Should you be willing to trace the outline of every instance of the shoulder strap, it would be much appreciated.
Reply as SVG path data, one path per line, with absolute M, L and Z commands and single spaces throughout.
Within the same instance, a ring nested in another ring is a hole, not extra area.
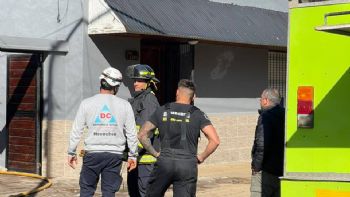
M 190 123 L 190 119 L 192 112 L 193 114 L 196 110 L 200 110 L 197 107 L 192 105 L 188 110 L 188 111 L 185 116 L 183 121 L 180 123 L 181 127 L 181 139 L 180 143 L 183 148 L 184 149 L 190 151 L 187 138 L 187 134 L 189 131 L 189 127 L 188 123 Z
M 161 143 L 161 146 L 163 146 L 163 148 L 168 148 L 170 147 L 170 143 L 169 140 L 170 140 L 168 135 L 168 131 L 170 127 L 170 103 L 167 103 L 164 105 L 165 109 L 163 113 L 163 121 L 166 125 L 165 126 L 164 139 L 164 143 Z M 164 117 L 165 116 L 167 117 Z

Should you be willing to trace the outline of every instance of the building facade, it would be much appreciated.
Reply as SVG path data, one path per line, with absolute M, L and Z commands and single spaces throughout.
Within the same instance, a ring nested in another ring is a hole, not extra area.
M 222 144 L 216 153 L 206 163 L 229 162 L 250 162 L 250 151 L 257 117 L 258 99 L 262 90 L 267 87 L 277 87 L 284 93 L 288 17 L 286 11 L 275 8 L 261 8 L 245 6 L 238 1 L 236 5 L 231 2 L 193 1 L 124 1 L 100 0 L 80 1 L 58 0 L 54 2 L 34 2 L 30 0 L 18 2 L 0 2 L 2 9 L 0 13 L 0 92 L 0 131 L 0 166 L 12 170 L 36 173 L 52 177 L 68 176 L 78 176 L 79 170 L 72 170 L 66 164 L 66 153 L 71 126 L 80 101 L 97 93 L 99 89 L 99 73 L 108 66 L 115 67 L 123 73 L 127 66 L 138 63 L 144 63 L 152 66 L 161 82 L 157 95 L 161 104 L 173 101 L 178 80 L 182 78 L 193 79 L 198 87 L 197 98 L 194 103 L 209 115 L 221 138 Z M 132 81 L 124 77 L 118 96 L 128 99 L 132 88 Z M 203 137 L 200 142 L 200 149 L 204 148 L 206 141 Z

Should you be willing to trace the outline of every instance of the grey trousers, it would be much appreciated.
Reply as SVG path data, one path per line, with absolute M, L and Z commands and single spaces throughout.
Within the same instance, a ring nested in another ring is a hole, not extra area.
M 267 172 L 261 171 L 251 177 L 251 187 L 250 189 L 251 193 L 251 197 L 280 197 L 280 179 L 275 175 L 269 173 Z

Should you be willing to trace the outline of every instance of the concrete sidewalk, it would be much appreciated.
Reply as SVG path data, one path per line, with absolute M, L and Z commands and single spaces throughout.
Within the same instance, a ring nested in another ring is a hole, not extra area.
M 234 164 L 217 164 L 199 165 L 199 178 L 197 188 L 197 197 L 211 197 L 215 196 L 226 197 L 230 196 L 241 197 L 249 197 L 250 177 L 250 163 L 238 163 Z M 21 192 L 31 191 L 44 183 L 40 180 L 27 177 L 22 177 L 10 175 L 4 175 L 0 174 L 0 197 L 6 197 L 15 195 Z M 52 180 L 53 184 L 50 188 L 30 196 L 39 197 L 47 197 L 51 196 L 64 197 L 68 197 L 79 196 L 79 185 L 77 179 L 69 179 L 57 178 Z M 124 182 L 116 196 L 121 197 L 127 197 L 128 195 L 127 190 L 125 169 L 123 169 Z M 98 186 L 95 196 L 101 196 L 100 186 Z M 170 188 L 165 197 L 172 197 L 172 192 Z

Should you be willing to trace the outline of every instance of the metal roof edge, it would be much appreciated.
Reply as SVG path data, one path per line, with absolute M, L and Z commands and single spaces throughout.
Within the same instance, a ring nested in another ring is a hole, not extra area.
M 116 33 L 114 34 L 127 35 L 138 35 L 142 36 L 142 35 L 146 36 L 165 37 L 165 38 L 184 39 L 189 41 L 192 40 L 196 40 L 200 42 L 219 43 L 234 44 L 248 46 L 253 46 L 269 48 L 279 48 L 286 49 L 287 47 L 287 43 L 284 45 L 273 45 L 257 43 L 240 42 L 227 40 L 218 40 L 205 38 L 193 36 L 189 36 L 173 35 L 165 34 L 167 35 L 162 34 L 158 34 L 154 33 L 155 34 L 150 33 L 130 32 L 119 32 L 121 33 Z M 99 34 L 102 35 L 104 34 Z
M 68 42 L 64 40 L 55 40 L 36 38 L 21 37 L 7 36 L 0 35 L 0 50 L 7 51 L 39 51 L 56 52 L 60 52 L 67 53 L 68 51 Z
M 241 0 L 229 0 L 231 1 L 225 0 L 209 0 L 210 2 L 223 3 L 221 4 L 236 5 L 246 7 L 260 8 L 262 9 L 281 12 L 288 13 L 288 4 L 287 0 L 285 0 L 286 6 L 287 7 L 282 8 L 281 6 L 273 7 L 272 5 L 276 6 L 276 3 L 274 2 L 269 1 L 265 2 L 265 1 L 256 0 L 256 4 L 250 4 L 253 2 L 249 1 Z M 258 4 L 261 2 L 262 2 L 262 4 Z M 278 1 L 280 0 L 275 0 Z
M 251 9 L 258 9 L 271 12 L 277 12 L 281 13 L 288 14 L 288 11 L 283 11 L 270 9 L 259 7 L 250 6 L 246 5 L 231 4 L 229 4 L 233 6 L 246 8 Z
M 251 36 L 244 31 L 242 27 L 243 27 L 251 31 L 258 32 L 257 25 L 249 25 L 241 23 L 237 23 L 236 27 L 232 27 L 232 23 L 230 22 L 230 27 L 224 30 L 235 35 L 227 36 L 228 34 L 223 32 L 223 29 L 216 31 L 215 28 L 219 28 L 224 25 L 228 25 L 228 21 L 219 25 L 213 25 L 207 30 L 215 33 L 204 33 L 205 26 L 203 20 L 214 12 L 205 4 L 195 5 L 205 7 L 205 14 L 194 15 L 193 13 L 188 13 L 189 19 L 176 12 L 169 12 L 166 18 L 163 16 L 162 12 L 156 12 L 153 10 L 159 8 L 158 4 L 151 5 L 149 1 L 144 1 L 134 0 L 129 3 L 122 1 L 106 0 L 106 2 L 119 18 L 125 27 L 126 31 L 125 33 L 149 35 L 171 37 L 187 39 L 210 40 L 215 41 L 233 43 L 240 43 L 244 42 L 251 45 L 274 46 L 287 47 L 287 41 L 284 42 L 284 32 L 287 36 L 286 28 L 283 24 L 283 20 L 288 18 L 288 13 L 279 11 L 253 7 L 230 4 L 222 4 L 226 6 L 222 8 L 225 12 L 229 12 L 231 10 L 225 8 L 227 6 L 236 8 L 240 11 L 250 10 L 252 13 L 259 12 L 258 16 L 263 16 L 274 20 L 268 20 L 274 22 L 272 26 L 276 32 L 272 32 L 268 29 L 264 29 L 265 33 L 260 36 Z M 184 9 L 188 9 L 182 4 L 178 3 L 174 3 L 176 6 Z M 102 31 L 92 33 L 90 30 L 88 34 L 105 34 Z M 246 21 L 251 20 L 248 13 L 244 16 Z M 219 7 L 212 7 L 217 11 L 222 9 L 220 5 Z M 185 21 L 191 25 L 178 25 Z M 124 33 L 120 32 L 106 31 L 105 33 Z M 179 28 L 174 30 L 173 26 L 177 24 Z M 169 9 L 173 10 L 171 6 L 163 8 L 165 9 Z M 221 4 L 223 3 L 209 2 L 211 4 Z M 213 17 L 213 21 L 218 22 L 217 18 Z M 277 17 L 273 18 L 274 14 L 271 13 L 276 13 Z M 197 4 L 203 1 L 198 0 Z M 252 24 L 257 23 L 254 20 Z M 199 33 L 197 30 L 203 30 Z M 194 24 L 201 24 L 197 26 Z M 158 0 L 154 0 L 156 3 Z M 187 2 L 186 0 L 182 2 Z

